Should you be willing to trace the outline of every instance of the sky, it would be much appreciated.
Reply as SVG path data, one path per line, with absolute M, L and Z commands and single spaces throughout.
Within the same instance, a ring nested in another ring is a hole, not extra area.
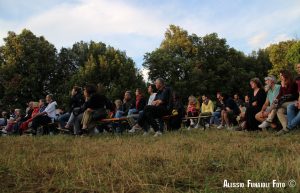
M 25 28 L 31 30 L 36 36 L 44 36 L 47 40 L 55 45 L 58 50 L 62 47 L 71 47 L 75 42 L 84 41 L 100 41 L 126 52 L 129 57 L 133 58 L 138 68 L 142 68 L 144 53 L 154 51 L 160 44 L 164 37 L 164 33 L 170 24 L 178 25 L 189 32 L 202 36 L 215 32 L 222 38 L 226 39 L 229 46 L 248 54 L 255 50 L 266 47 L 270 44 L 290 39 L 300 39 L 300 0 L 146 0 L 41 0 L 0 0 L 0 45 L 4 44 L 3 40 L 7 35 L 8 30 L 19 33 Z

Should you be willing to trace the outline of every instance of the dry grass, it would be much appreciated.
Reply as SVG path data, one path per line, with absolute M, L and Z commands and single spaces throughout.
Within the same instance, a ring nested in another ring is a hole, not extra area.
M 39 137 L 0 137 L 1 153 L 0 164 L 1 192 L 129 192 L 133 193 L 144 192 L 296 192 L 300 192 L 300 132 L 277 137 L 269 133 L 254 133 L 234 132 L 210 130 L 205 132 L 201 131 L 167 133 L 158 139 L 151 136 L 146 137 L 138 135 L 130 136 L 126 134 L 121 136 L 114 136 L 106 134 L 96 137 L 49 136 Z M 275 179 L 282 182 L 286 182 L 291 179 L 296 180 L 297 184 L 296 188 L 280 188 L 276 189 L 270 188 L 261 189 L 253 188 L 237 188 L 229 189 L 223 188 L 223 179 L 233 182 L 245 182 L 249 179 L 259 182 L 269 182 Z

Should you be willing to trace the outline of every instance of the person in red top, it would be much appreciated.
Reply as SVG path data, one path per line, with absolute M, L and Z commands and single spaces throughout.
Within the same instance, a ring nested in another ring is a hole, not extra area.
M 299 97 L 298 90 L 298 86 L 296 82 L 292 79 L 292 76 L 290 72 L 284 70 L 280 72 L 280 78 L 282 79 L 281 88 L 278 96 L 277 97 L 278 100 L 284 99 L 282 104 L 279 108 L 277 112 L 277 115 L 280 122 L 282 126 L 282 130 L 277 133 L 279 135 L 280 135 L 289 131 L 287 128 L 287 119 L 286 114 L 287 110 L 287 106 L 294 103 L 298 98 Z M 288 96 L 285 98 L 283 97 Z

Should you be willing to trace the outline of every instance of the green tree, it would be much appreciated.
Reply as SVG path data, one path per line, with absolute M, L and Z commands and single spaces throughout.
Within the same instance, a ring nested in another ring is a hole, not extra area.
M 297 43 L 296 42 L 295 40 L 287 40 L 289 41 L 284 41 L 280 42 L 277 44 L 273 44 L 268 47 L 267 50 L 268 51 L 270 60 L 272 64 L 272 68 L 269 72 L 274 75 L 279 76 L 279 71 L 283 69 L 287 69 L 291 71 L 295 70 L 294 69 L 294 64 L 292 64 L 290 63 L 288 57 L 287 59 L 287 54 L 293 45 Z
M 8 32 L 8 36 L 4 40 L 4 44 L 0 49 L 2 61 L 0 71 L 1 83 L 3 87 L 3 92 L 2 103 L 15 106 L 24 106 L 26 102 L 33 99 L 36 100 L 43 96 L 47 93 L 52 92 L 52 83 L 55 78 L 56 60 L 56 48 L 46 40 L 43 36 L 39 37 L 35 36 L 31 31 L 25 29 L 18 35 L 13 32 Z
M 286 55 L 286 60 L 287 60 L 289 64 L 293 65 L 298 64 L 300 63 L 300 41 L 297 41 L 296 43 L 292 45 L 290 49 L 288 51 Z
M 113 99 L 122 97 L 125 90 L 132 90 L 138 87 L 143 88 L 145 87 L 141 73 L 136 69 L 133 61 L 131 58 L 127 57 L 126 53 L 115 49 L 100 42 L 98 43 L 91 41 L 87 46 L 83 55 L 87 57 L 87 58 L 83 65 L 79 63 L 79 68 L 78 72 L 74 74 L 71 81 L 71 85 L 77 84 L 78 85 L 83 85 L 87 83 L 100 84 L 104 86 L 107 96 Z
M 159 48 L 149 53 L 145 53 L 143 66 L 149 70 L 149 79 L 153 81 L 158 77 L 162 77 L 178 92 L 185 98 L 192 94 L 196 95 L 207 94 L 213 97 L 217 91 L 225 92 L 229 94 L 236 92 L 243 93 L 247 93 L 249 89 L 249 80 L 254 77 L 264 78 L 271 65 L 266 50 L 261 50 L 255 52 L 250 56 L 245 56 L 245 54 L 229 47 L 225 38 L 219 38 L 216 33 L 209 34 L 201 38 L 195 34 L 189 35 L 188 32 L 177 26 L 171 25 L 169 29 L 165 32 L 165 37 Z

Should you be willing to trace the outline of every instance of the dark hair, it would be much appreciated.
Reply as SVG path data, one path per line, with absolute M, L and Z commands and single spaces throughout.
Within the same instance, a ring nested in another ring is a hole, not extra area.
M 76 93 L 81 93 L 82 89 L 81 87 L 77 86 L 73 86 L 74 91 L 78 92 Z
M 157 90 L 155 84 L 149 84 L 148 87 L 151 86 L 152 90 L 154 93 L 158 91 Z
M 165 85 L 165 83 L 164 79 L 160 78 L 155 79 L 158 81 L 163 85 Z
M 250 81 L 250 82 L 254 82 L 257 86 L 258 88 L 262 88 L 263 86 L 259 78 L 255 77 L 256 78 L 252 78 Z
M 44 99 L 40 99 L 38 100 L 44 103 L 46 103 L 46 100 Z
M 86 85 L 84 88 L 86 92 L 88 95 L 92 95 L 92 94 L 96 93 L 97 90 L 95 85 L 89 84 L 90 85 Z
M 291 84 L 293 82 L 293 78 L 291 72 L 287 70 L 280 70 L 280 74 L 286 79 L 288 84 Z
M 142 89 L 140 88 L 136 88 L 136 92 L 137 90 L 139 94 L 142 94 Z

